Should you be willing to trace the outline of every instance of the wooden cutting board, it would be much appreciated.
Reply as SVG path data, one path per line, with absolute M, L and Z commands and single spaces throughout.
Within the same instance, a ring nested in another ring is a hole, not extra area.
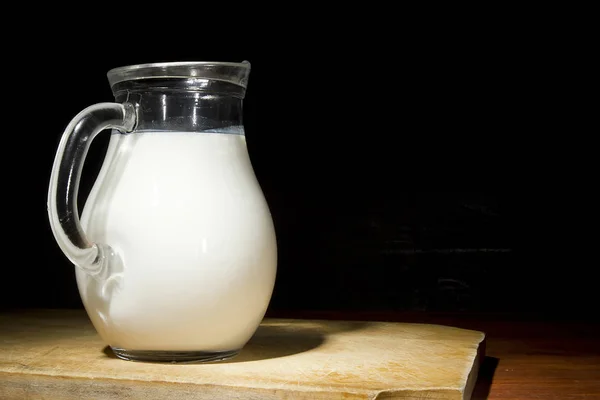
M 327 400 L 332 399 L 469 399 L 475 383 L 479 363 L 483 356 L 484 333 L 436 325 L 371 322 L 349 322 L 314 320 L 265 319 L 253 338 L 236 358 L 224 362 L 207 364 L 159 364 L 124 361 L 116 358 L 100 339 L 84 312 L 74 311 L 32 311 L 0 314 L 0 399 L 93 399 L 98 400 L 145 399 L 257 400 L 286 399 Z

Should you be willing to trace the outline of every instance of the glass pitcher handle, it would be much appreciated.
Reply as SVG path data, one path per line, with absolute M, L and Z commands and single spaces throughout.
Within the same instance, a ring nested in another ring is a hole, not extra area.
M 51 174 L 48 195 L 48 213 L 50 225 L 56 241 L 63 252 L 72 263 L 93 275 L 97 274 L 102 271 L 112 252 L 111 248 L 106 244 L 90 242 L 81 226 L 77 206 L 77 197 L 82 168 L 91 142 L 98 133 L 106 129 L 116 129 L 123 132 L 131 132 L 135 127 L 137 119 L 135 108 L 131 103 L 100 103 L 87 107 L 72 119 L 63 134 L 57 150 Z

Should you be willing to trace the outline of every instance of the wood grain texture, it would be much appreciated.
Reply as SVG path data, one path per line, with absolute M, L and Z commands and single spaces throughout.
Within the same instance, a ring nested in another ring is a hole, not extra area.
M 555 400 L 600 400 L 600 322 L 597 314 L 584 319 L 577 317 L 563 318 L 555 315 L 490 313 L 422 313 L 316 311 L 294 312 L 287 311 L 269 314 L 272 318 L 281 315 L 296 318 L 360 320 L 398 321 L 416 323 L 431 323 L 456 326 L 464 329 L 485 331 L 485 357 L 478 375 L 478 380 L 471 400 L 530 400 L 534 399 Z
M 141 399 L 168 398 L 173 399 L 309 399 L 314 400 L 349 399 L 469 399 L 476 379 L 479 362 L 482 358 L 484 336 L 482 332 L 439 325 L 383 322 L 288 319 L 266 319 L 250 342 L 238 357 L 226 362 L 206 364 L 162 364 L 129 362 L 116 359 L 106 348 L 82 311 L 33 311 L 0 315 L 0 398 L 5 399 Z

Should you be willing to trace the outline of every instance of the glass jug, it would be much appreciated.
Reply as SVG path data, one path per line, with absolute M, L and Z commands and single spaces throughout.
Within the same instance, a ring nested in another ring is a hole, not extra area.
M 127 360 L 176 362 L 224 360 L 235 356 L 255 332 L 265 314 L 275 282 L 277 255 L 275 231 L 268 205 L 254 173 L 247 149 L 242 118 L 242 107 L 251 65 L 245 61 L 241 63 L 213 62 L 181 62 L 134 65 L 112 69 L 107 74 L 116 102 L 91 105 L 75 116 L 66 129 L 58 147 L 49 183 L 48 214 L 54 236 L 63 253 L 75 265 L 77 285 L 85 308 L 96 330 L 118 357 Z M 87 151 L 95 135 L 104 130 L 111 130 L 107 153 L 79 219 L 76 201 L 80 176 Z

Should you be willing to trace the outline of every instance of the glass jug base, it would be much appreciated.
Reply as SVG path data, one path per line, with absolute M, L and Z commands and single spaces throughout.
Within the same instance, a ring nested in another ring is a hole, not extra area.
M 129 361 L 155 362 L 168 363 L 195 363 L 216 362 L 230 359 L 238 355 L 240 350 L 214 352 L 206 351 L 158 351 L 128 350 L 120 348 L 110 348 L 118 358 Z

